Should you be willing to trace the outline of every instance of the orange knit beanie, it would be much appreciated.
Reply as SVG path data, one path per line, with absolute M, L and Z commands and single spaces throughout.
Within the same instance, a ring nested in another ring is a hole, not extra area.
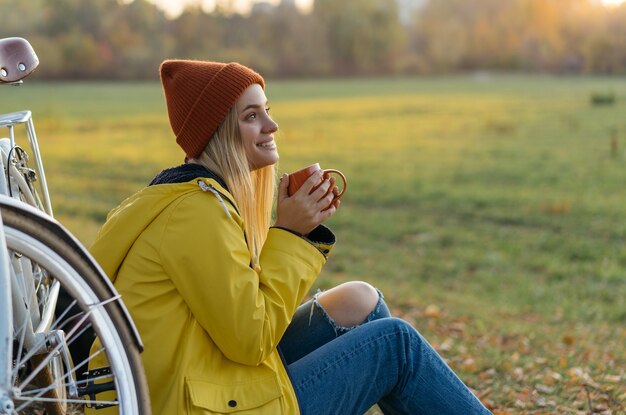
M 237 63 L 224 63 L 188 60 L 165 60 L 160 67 L 160 75 L 166 101 L 171 127 L 176 136 L 176 141 L 185 152 L 188 158 L 194 158 L 202 152 L 241 94 L 251 85 L 255 83 L 265 87 L 264 80 L 260 75 L 251 69 Z

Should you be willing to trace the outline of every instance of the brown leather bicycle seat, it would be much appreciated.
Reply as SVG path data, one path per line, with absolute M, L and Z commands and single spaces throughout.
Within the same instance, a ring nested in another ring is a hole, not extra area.
M 17 37 L 0 39 L 0 82 L 6 83 L 19 81 L 32 73 L 39 63 L 38 57 L 29 42 L 25 39 Z

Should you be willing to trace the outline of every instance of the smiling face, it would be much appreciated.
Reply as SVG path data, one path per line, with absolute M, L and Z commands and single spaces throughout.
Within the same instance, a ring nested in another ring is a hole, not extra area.
M 238 124 L 249 165 L 251 170 L 254 170 L 274 164 L 278 161 L 279 157 L 276 144 L 274 140 L 274 133 L 278 130 L 278 126 L 272 119 L 269 114 L 268 102 L 262 87 L 258 84 L 253 84 L 246 89 L 239 98 L 236 105 Z

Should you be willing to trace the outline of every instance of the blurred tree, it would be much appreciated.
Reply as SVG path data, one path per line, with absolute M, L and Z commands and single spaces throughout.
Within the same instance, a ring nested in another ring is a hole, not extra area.
M 612 46 L 610 52 L 605 57 L 608 62 L 607 67 L 609 73 L 625 75 L 626 73 L 626 3 L 622 3 L 620 6 L 609 12 L 606 20 L 607 24 L 604 26 L 606 35 L 610 40 Z
M 608 8 L 593 0 L 314 0 L 312 13 L 302 13 L 292 0 L 283 0 L 277 5 L 258 1 L 249 14 L 242 15 L 235 12 L 236 0 L 218 0 L 212 13 L 201 9 L 201 0 L 194 1 L 177 18 L 167 18 L 165 13 L 147 0 L 32 0 L 28 1 L 0 0 L 0 37 L 21 36 L 30 39 L 42 62 L 37 76 L 44 78 L 63 78 L 154 79 L 159 61 L 171 57 L 243 62 L 270 76 L 368 75 L 404 73 L 435 73 L 486 69 L 547 72 L 622 74 L 626 71 L 626 5 Z
M 329 54 L 323 27 L 310 15 L 302 14 L 292 2 L 284 2 L 275 8 L 255 8 L 249 18 L 250 38 L 256 39 L 252 60 L 257 68 L 266 73 L 272 73 L 278 76 L 324 75 L 331 71 Z
M 106 19 L 107 31 L 111 36 L 107 43 L 111 49 L 107 54 L 112 56 L 111 64 L 107 67 L 103 77 L 109 77 L 132 79 L 144 77 L 155 78 L 158 66 L 163 59 L 169 55 L 171 46 L 168 40 L 170 21 L 166 19 L 164 13 L 145 0 L 136 0 L 126 5 L 121 5 L 110 12 Z
M 428 2 L 409 27 L 411 49 L 407 52 L 418 58 L 415 66 L 423 72 L 433 72 L 486 69 L 521 70 L 558 73 L 587 71 L 592 72 L 617 73 L 625 67 L 620 48 L 622 44 L 619 39 L 623 39 L 623 17 L 618 14 L 625 6 L 615 9 L 608 9 L 591 0 L 511 0 L 504 2 L 497 0 L 439 0 Z M 609 15 L 617 17 L 612 29 L 608 30 Z
M 569 6 L 577 0 L 553 0 L 525 0 L 518 9 L 524 25 L 523 37 L 520 52 L 526 64 L 536 70 L 554 70 L 563 55 L 564 40 L 561 33 L 563 26 L 563 17 L 568 11 Z
M 97 0 L 86 2 L 79 0 L 48 0 L 41 4 L 42 17 L 31 30 L 40 35 L 31 39 L 43 64 L 40 68 L 40 72 L 49 77 L 61 77 L 84 78 L 101 75 L 101 70 L 105 64 L 100 58 L 99 48 L 100 44 L 106 41 L 107 33 L 102 24 L 102 16 L 118 7 L 116 0 Z
M 185 10 L 177 19 L 172 21 L 168 39 L 172 45 L 172 57 L 181 58 L 213 60 L 221 47 L 220 43 L 221 35 L 221 25 L 219 17 L 214 14 L 205 14 L 199 6 Z
M 584 35 L 577 47 L 582 58 L 583 62 L 583 70 L 588 73 L 613 74 L 622 74 L 626 73 L 626 27 L 624 24 L 626 21 L 626 5 L 622 4 L 622 6 L 614 9 L 596 9 L 592 15 L 587 17 Z
M 474 5 L 464 0 L 443 0 L 428 2 L 418 16 L 418 23 L 412 33 L 414 45 L 418 48 L 416 52 L 424 63 L 421 68 L 429 72 L 450 71 L 461 66 L 468 52 L 469 46 L 469 23 L 476 13 Z
M 41 27 L 46 11 L 44 6 L 45 0 L 16 1 L 14 0 L 0 0 L 0 37 L 26 37 L 31 36 L 34 28 Z
M 404 33 L 400 20 L 397 3 L 393 1 L 383 0 L 347 0 L 343 1 L 325 0 L 314 0 L 313 16 L 323 24 L 326 34 L 325 38 L 335 72 L 346 74 L 353 73 L 373 74 L 382 73 L 388 73 L 394 70 L 394 62 L 403 49 Z

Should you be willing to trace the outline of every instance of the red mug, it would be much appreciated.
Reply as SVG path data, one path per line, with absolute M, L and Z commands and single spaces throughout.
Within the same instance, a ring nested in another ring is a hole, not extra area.
M 294 194 L 310 176 L 319 170 L 323 171 L 324 178 L 328 178 L 331 174 L 335 174 L 339 176 L 343 182 L 343 186 L 340 191 L 335 197 L 335 199 L 339 199 L 344 193 L 347 187 L 347 181 L 345 175 L 338 170 L 334 169 L 321 169 L 319 163 L 316 163 L 307 167 L 294 172 L 289 175 L 288 195 L 290 196 Z

